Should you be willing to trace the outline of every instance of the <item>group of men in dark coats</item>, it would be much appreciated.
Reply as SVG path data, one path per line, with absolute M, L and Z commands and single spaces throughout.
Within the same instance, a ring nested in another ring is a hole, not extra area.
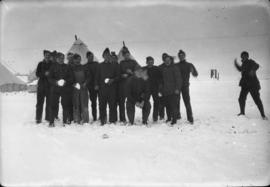
M 149 116 L 151 109 L 150 99 L 152 96 L 153 102 L 153 122 L 164 119 L 166 108 L 167 120 L 171 125 L 177 124 L 177 120 L 181 118 L 180 107 L 180 99 L 182 95 L 185 106 L 187 115 L 187 119 L 192 125 L 194 121 L 190 99 L 189 84 L 190 74 L 197 78 L 198 73 L 194 65 L 186 61 L 186 55 L 183 50 L 179 50 L 178 55 L 180 61 L 176 64 L 173 57 L 165 53 L 162 56 L 163 63 L 158 66 L 154 65 L 154 58 L 150 56 L 146 58 L 146 66 L 142 67 L 132 58 L 128 49 L 125 45 L 122 50 L 122 54 L 124 59 L 119 62 L 118 57 L 115 53 L 106 48 L 102 55 L 104 61 L 100 63 L 94 61 L 94 54 L 89 51 L 86 55 L 88 62 L 82 66 L 80 54 L 67 53 L 67 63 L 64 63 L 65 55 L 57 51 L 51 52 L 44 49 L 44 60 L 39 63 L 37 67 L 36 74 L 38 78 L 36 113 L 36 123 L 41 123 L 42 119 L 43 105 L 46 99 L 45 120 L 49 121 L 49 126 L 53 128 L 55 119 L 59 118 L 58 117 L 59 104 L 60 98 L 63 111 L 63 121 L 64 125 L 73 122 L 80 124 L 89 122 L 88 102 L 90 98 L 93 122 L 98 120 L 97 113 L 97 100 L 99 103 L 99 119 L 102 125 L 108 123 L 115 123 L 118 121 L 123 124 L 127 123 L 126 114 L 130 125 L 134 124 L 135 112 L 135 107 L 142 108 L 142 123 L 147 125 Z M 266 119 L 259 93 L 260 86 L 256 74 L 256 70 L 260 67 L 254 61 L 248 58 L 248 53 L 244 52 L 241 56 L 243 62 L 241 66 L 235 61 L 235 65 L 238 70 L 242 72 L 242 77 L 240 84 L 242 88 L 239 99 L 240 108 L 241 110 L 240 115 L 245 115 L 245 102 L 247 94 L 250 92 L 261 113 L 262 117 Z M 109 109 L 109 115 L 107 115 L 107 106 Z M 118 116 L 117 107 L 119 107 L 119 119 Z

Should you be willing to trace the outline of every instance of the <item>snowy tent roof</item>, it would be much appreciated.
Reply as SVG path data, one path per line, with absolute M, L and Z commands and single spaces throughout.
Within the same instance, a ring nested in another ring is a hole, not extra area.
M 31 82 L 38 79 L 36 75 L 36 69 L 35 69 L 29 73 L 28 78 L 28 82 Z
M 28 75 L 16 75 L 16 77 L 23 81 L 25 83 L 29 82 L 28 81 Z
M 38 81 L 37 79 L 27 84 L 28 85 L 37 85 Z
M 9 84 L 13 84 L 13 83 L 17 84 L 21 84 L 25 85 L 25 83 L 14 75 L 11 71 L 7 70 L 9 69 L 5 67 L 4 64 L 0 63 L 0 85 Z
M 126 47 L 124 42 L 123 41 L 123 46 L 120 50 L 117 56 L 118 56 L 118 62 L 122 62 L 120 61 L 124 60 L 123 53 L 123 49 Z M 134 57 L 133 57 L 131 53 L 130 54 L 130 59 L 136 60 L 135 59 Z
M 86 54 L 89 50 L 86 44 L 81 40 L 75 36 L 75 40 L 73 44 L 69 50 L 68 51 L 68 52 L 75 53 L 79 54 L 80 55 L 82 60 L 81 63 L 84 64 L 87 62 Z M 94 60 L 97 61 L 97 59 L 94 55 Z

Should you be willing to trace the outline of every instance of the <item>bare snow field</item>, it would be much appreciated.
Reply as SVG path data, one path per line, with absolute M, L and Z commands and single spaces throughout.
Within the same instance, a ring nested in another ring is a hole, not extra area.
M 48 128 L 47 122 L 39 125 L 34 124 L 36 95 L 25 92 L 17 93 L 1 94 L 1 184 L 9 186 L 66 185 L 155 185 L 166 186 L 181 185 L 196 185 L 203 184 L 208 185 L 266 185 L 270 183 L 270 126 L 269 121 L 263 121 L 250 95 L 248 97 L 246 108 L 246 117 L 239 117 L 235 115 L 239 112 L 238 97 L 240 89 L 237 81 L 208 81 L 192 80 L 191 85 L 191 99 L 195 121 L 195 125 L 190 125 L 186 122 L 185 107 L 181 102 L 182 119 L 173 127 L 169 127 L 163 120 L 155 124 L 151 124 L 150 128 L 140 125 L 133 126 L 109 125 L 101 126 L 97 123 L 82 125 L 61 126 L 61 122 L 57 122 L 56 128 Z M 270 117 L 269 109 L 270 103 L 269 79 L 261 82 L 262 87 L 261 94 L 267 116 Z M 137 110 L 137 121 L 141 121 L 141 112 Z

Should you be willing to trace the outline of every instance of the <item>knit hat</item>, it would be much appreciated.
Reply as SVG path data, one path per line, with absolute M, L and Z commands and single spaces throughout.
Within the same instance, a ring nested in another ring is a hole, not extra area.
M 49 54 L 52 53 L 48 50 L 43 50 L 43 55 L 47 54 L 48 52 Z
M 183 50 L 179 50 L 178 55 L 180 54 L 184 54 L 185 56 L 185 52 Z
M 104 57 L 105 54 L 109 54 L 110 56 L 110 52 L 109 48 L 106 48 L 103 52 L 102 56 Z
M 147 58 L 146 56 L 146 61 L 154 60 L 154 58 L 150 56 L 148 56 Z

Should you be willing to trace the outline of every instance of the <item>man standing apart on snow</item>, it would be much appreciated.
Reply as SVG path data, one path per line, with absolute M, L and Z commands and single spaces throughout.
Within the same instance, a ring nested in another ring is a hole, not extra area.
M 37 124 L 41 123 L 42 119 L 43 107 L 44 103 L 44 99 L 46 99 L 45 116 L 45 120 L 49 121 L 49 94 L 50 86 L 48 80 L 49 72 L 50 66 L 51 68 L 52 63 L 50 60 L 50 51 L 45 50 L 43 51 L 44 59 L 44 60 L 40 62 L 39 63 L 36 70 L 36 75 L 39 79 L 38 82 L 37 91 L 37 95 L 36 114 L 36 122 Z
M 260 88 L 260 83 L 257 77 L 256 72 L 258 70 L 259 66 L 254 60 L 250 59 L 249 60 L 249 56 L 248 52 L 245 51 L 241 53 L 241 59 L 242 63 L 243 64 L 239 65 L 236 58 L 234 62 L 236 68 L 241 74 L 242 76 L 239 85 L 241 88 L 239 99 L 238 99 L 240 107 L 240 112 L 237 116 L 244 115 L 245 115 L 245 108 L 246 100 L 248 93 L 250 93 L 252 97 L 260 112 L 263 119 L 267 119 L 264 112 L 264 108 L 261 100 L 259 91 L 261 87 Z
M 89 83 L 91 78 L 90 75 L 89 71 L 85 66 L 81 64 L 81 56 L 78 54 L 74 54 L 73 59 L 74 65 L 72 68 L 72 75 L 73 95 L 73 99 L 72 97 L 73 105 L 73 118 L 75 123 L 80 124 L 88 123 L 89 122 L 88 101 L 88 91 L 87 86 Z
M 99 91 L 99 99 L 100 115 L 101 125 L 103 125 L 107 123 L 107 105 L 109 105 L 109 122 L 111 123 L 115 123 L 117 119 L 117 114 L 115 102 L 116 102 L 116 82 L 118 81 L 119 73 L 119 69 L 117 65 L 111 61 L 111 57 L 109 48 L 106 48 L 103 53 L 102 55 L 104 59 L 104 61 L 98 65 L 98 67 L 95 82 L 95 86 Z
M 153 110 L 153 122 L 155 122 L 158 120 L 159 106 L 159 99 L 160 101 L 159 95 L 158 95 L 161 83 L 162 77 L 161 73 L 160 68 L 154 65 L 154 58 L 150 56 L 149 55 L 146 59 L 146 64 L 148 65 L 142 68 L 146 70 L 147 70 L 149 87 L 150 91 L 150 94 L 152 97 L 154 105 Z
M 179 68 L 179 69 L 181 73 L 183 82 L 182 87 L 180 91 L 180 96 L 179 94 L 177 105 L 178 103 L 178 117 L 182 118 L 181 117 L 180 108 L 180 102 L 181 94 L 186 108 L 187 118 L 190 123 L 193 124 L 194 120 L 193 119 L 192 109 L 190 101 L 190 94 L 189 89 L 190 81 L 189 83 L 190 78 L 190 74 L 191 74 L 195 77 L 199 76 L 198 75 L 198 73 L 194 65 L 193 64 L 186 61 L 186 55 L 184 51 L 183 50 L 179 50 L 178 55 L 180 62 L 175 65 Z
M 164 97 L 165 105 L 168 117 L 167 122 L 171 122 L 171 126 L 172 125 L 176 124 L 177 120 L 177 97 L 180 93 L 180 90 L 182 86 L 182 80 L 181 73 L 174 63 L 173 62 L 173 57 L 172 57 L 168 55 L 165 59 L 165 65 L 161 69 L 163 81 L 162 79 L 161 94 Z
M 91 100 L 91 105 L 93 121 L 96 121 L 97 119 L 97 104 L 98 92 L 95 88 L 95 79 L 97 71 L 98 63 L 99 62 L 94 61 L 94 54 L 90 51 L 89 50 L 86 54 L 87 60 L 88 60 L 86 64 L 85 65 L 86 68 L 89 73 L 90 79 L 89 78 L 89 82 L 87 85 L 88 90 L 89 94 L 90 102 Z
M 120 70 L 120 74 L 119 91 L 119 106 L 120 112 L 119 110 L 120 116 L 120 122 L 126 122 L 125 111 L 126 92 L 126 83 L 129 77 L 132 76 L 136 67 L 139 66 L 137 62 L 134 60 L 130 58 L 130 53 L 127 47 L 123 47 L 123 49 L 122 53 L 124 57 L 124 60 L 121 61 L 119 66 Z
M 130 77 L 130 78 L 127 82 L 127 101 L 126 106 L 127 110 L 127 114 L 129 121 L 129 122 L 132 126 L 134 124 L 135 110 L 135 106 L 136 106 L 142 109 L 142 123 L 146 125 L 147 125 L 147 123 L 151 108 L 151 105 L 149 101 L 150 95 L 150 94 L 147 71 L 140 68 L 136 70 L 135 69 L 134 75 Z
M 61 98 L 61 103 L 63 111 L 63 123 L 65 124 L 69 122 L 70 120 L 69 118 L 71 114 L 69 114 L 70 110 L 69 109 L 68 103 L 70 102 L 69 99 L 70 99 L 67 92 L 68 87 L 71 83 L 72 79 L 71 74 L 72 76 L 70 69 L 67 64 L 64 63 L 64 59 L 65 57 L 63 53 L 57 53 L 56 59 L 56 63 L 51 66 L 48 79 L 51 85 L 50 94 L 50 116 L 49 127 L 54 127 L 55 114 L 58 107 L 57 107 L 60 96 Z

